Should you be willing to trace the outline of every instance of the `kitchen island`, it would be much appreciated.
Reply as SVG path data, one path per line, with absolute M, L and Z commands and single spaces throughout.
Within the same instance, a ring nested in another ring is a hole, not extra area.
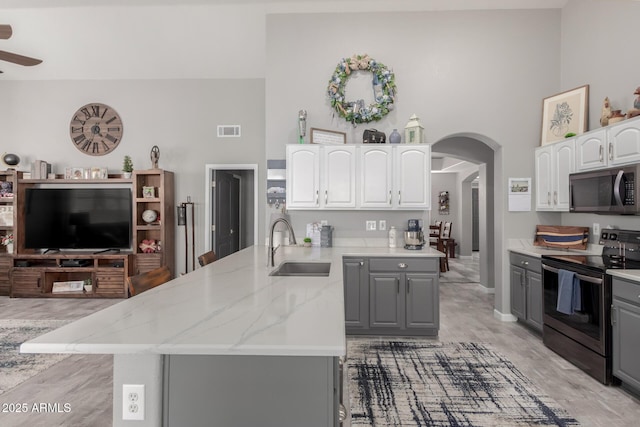
M 441 257 L 442 253 L 429 248 L 418 251 L 372 247 L 326 248 L 281 247 L 276 254 L 276 264 L 286 261 L 324 261 L 332 263 L 327 277 L 282 277 L 269 275 L 273 268 L 267 266 L 267 247 L 253 246 L 129 299 L 23 344 L 20 351 L 30 353 L 114 354 L 113 425 L 130 425 L 123 418 L 123 407 L 127 410 L 127 396 L 123 396 L 123 384 L 144 384 L 144 421 L 134 422 L 138 426 L 179 425 L 329 426 L 338 424 L 339 390 L 339 358 L 346 353 L 342 260 L 342 256 L 411 257 Z

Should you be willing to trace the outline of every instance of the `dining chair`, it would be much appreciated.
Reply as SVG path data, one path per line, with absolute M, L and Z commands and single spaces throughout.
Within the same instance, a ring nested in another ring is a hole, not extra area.
M 126 282 L 129 290 L 130 296 L 134 296 L 150 289 L 168 282 L 171 278 L 171 272 L 167 266 L 163 266 L 153 270 L 126 278 Z
M 205 253 L 199 256 L 198 259 L 200 266 L 204 266 L 213 262 L 217 260 L 217 256 L 213 250 Z

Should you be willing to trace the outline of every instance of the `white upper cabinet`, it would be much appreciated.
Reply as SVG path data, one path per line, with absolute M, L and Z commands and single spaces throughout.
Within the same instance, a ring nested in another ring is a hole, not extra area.
M 287 208 L 294 209 L 307 209 L 318 208 L 320 204 L 320 146 L 314 145 L 287 145 L 287 171 L 286 192 Z
M 575 140 L 571 139 L 554 144 L 546 145 L 535 150 L 536 196 L 536 210 L 561 211 L 569 211 L 569 174 L 575 171 Z
M 576 172 L 602 168 L 608 166 L 609 144 L 607 143 L 606 128 L 603 128 L 596 131 L 591 132 L 578 136 L 575 143 L 576 157 Z
M 576 172 L 605 168 L 640 162 L 640 118 L 634 118 L 603 128 L 588 132 L 576 138 Z
M 324 147 L 321 151 L 321 206 L 328 208 L 355 208 L 356 204 L 356 190 L 355 186 L 356 178 L 356 146 L 330 146 Z
M 430 146 L 426 145 L 397 146 L 375 145 L 350 145 L 326 146 L 301 144 L 287 146 L 287 209 L 393 209 L 422 210 L 430 208 Z
M 359 165 L 359 206 L 363 208 L 386 208 L 388 209 L 393 207 L 392 166 L 392 147 L 388 146 L 360 146 Z
M 637 119 L 625 121 L 608 127 L 608 138 L 611 149 L 609 159 L 609 166 L 616 166 L 640 162 L 640 123 Z
M 398 208 L 411 209 L 429 209 L 430 205 L 430 161 L 430 145 L 420 145 L 412 146 L 406 145 L 404 146 L 397 146 L 394 159 L 394 177 L 396 202 Z

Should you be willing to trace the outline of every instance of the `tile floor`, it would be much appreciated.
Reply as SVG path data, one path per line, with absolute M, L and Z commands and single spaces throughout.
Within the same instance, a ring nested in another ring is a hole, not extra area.
M 539 334 L 518 323 L 502 322 L 493 317 L 493 296 L 478 284 L 478 255 L 470 259 L 462 258 L 450 259 L 450 271 L 442 274 L 440 283 L 441 293 L 441 327 L 438 341 L 473 341 L 487 343 L 506 356 L 545 393 L 552 397 L 584 426 L 603 427 L 629 427 L 639 425 L 640 415 L 640 400 L 620 388 L 602 385 L 545 347 Z M 0 413 L 0 427 L 25 426 L 86 426 L 99 427 L 112 425 L 111 380 L 113 357 L 106 355 L 70 356 L 60 363 L 0 396 L 0 402 L 69 402 L 73 406 L 70 413 L 41 413 L 15 414 Z M 75 319 L 117 302 L 112 300 L 14 299 L 0 296 L 0 318 Z

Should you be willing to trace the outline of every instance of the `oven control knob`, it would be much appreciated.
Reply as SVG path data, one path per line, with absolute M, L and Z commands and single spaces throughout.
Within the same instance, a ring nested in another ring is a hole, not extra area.
M 611 233 L 609 236 L 610 240 L 614 241 L 617 240 L 618 236 L 616 233 Z

